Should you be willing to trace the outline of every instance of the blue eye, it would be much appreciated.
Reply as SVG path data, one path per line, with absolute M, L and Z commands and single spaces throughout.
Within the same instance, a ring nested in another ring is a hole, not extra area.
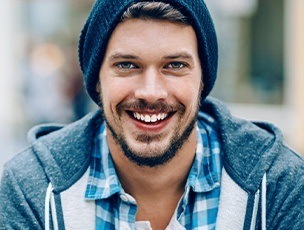
M 173 69 L 180 69 L 186 66 L 187 65 L 181 62 L 172 62 L 166 66 L 166 68 Z
M 121 69 L 134 69 L 138 67 L 136 66 L 130 62 L 119 62 L 121 63 L 117 63 L 116 66 Z

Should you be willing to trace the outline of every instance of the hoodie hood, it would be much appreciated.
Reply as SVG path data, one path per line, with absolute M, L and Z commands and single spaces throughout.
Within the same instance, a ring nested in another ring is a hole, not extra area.
M 282 149 L 283 143 L 283 136 L 281 131 L 274 125 L 266 122 L 252 122 L 234 117 L 222 102 L 214 98 L 208 97 L 201 106 L 201 110 L 211 115 L 218 121 L 219 127 L 219 132 L 222 142 L 222 150 L 224 153 L 224 166 L 228 174 L 246 191 L 253 194 L 259 189 L 264 175 L 273 163 Z
M 96 129 L 98 128 L 102 121 L 102 117 L 99 110 L 87 115 L 83 118 L 67 126 L 55 124 L 43 125 L 36 126 L 29 131 L 28 136 L 28 140 L 31 144 L 34 152 L 38 158 L 43 168 L 53 187 L 53 192 L 56 194 L 62 192 L 68 188 L 80 178 L 89 166 L 93 142 Z

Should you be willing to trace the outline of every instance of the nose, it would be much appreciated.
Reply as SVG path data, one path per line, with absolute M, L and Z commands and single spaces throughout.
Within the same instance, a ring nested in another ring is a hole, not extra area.
M 135 96 L 137 99 L 141 99 L 146 101 L 150 103 L 153 103 L 157 101 L 166 99 L 168 95 L 165 78 L 157 69 L 151 68 L 152 69 L 147 69 L 140 77 L 138 86 L 136 90 L 135 91 Z

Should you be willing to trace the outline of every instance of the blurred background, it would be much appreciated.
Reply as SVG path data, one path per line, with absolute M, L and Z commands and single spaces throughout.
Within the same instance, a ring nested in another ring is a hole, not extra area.
M 81 72 L 78 65 L 77 48 L 79 34 L 94 0 L 0 0 L 0 144 L 0 175 L 3 168 L 3 164 L 17 153 L 28 146 L 26 137 L 28 129 L 37 124 L 46 122 L 61 123 L 69 123 L 83 116 L 89 111 L 96 108 L 84 91 Z M 205 0 L 213 16 L 218 36 L 220 53 L 218 79 L 212 95 L 226 102 L 234 115 L 251 120 L 264 120 L 272 122 L 279 126 L 283 131 L 287 144 L 300 153 L 304 154 L 304 16 L 304 0 Z

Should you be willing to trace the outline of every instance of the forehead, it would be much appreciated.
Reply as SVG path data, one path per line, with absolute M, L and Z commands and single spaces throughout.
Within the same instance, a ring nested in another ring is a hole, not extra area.
M 186 50 L 189 52 L 194 52 L 197 56 L 197 39 L 194 30 L 191 26 L 182 24 L 180 23 L 162 20 L 148 19 L 150 20 L 136 19 L 127 19 L 117 25 L 112 34 L 109 40 L 107 47 L 106 56 L 110 52 L 125 50 L 132 50 L 135 52 L 142 52 L 142 50 L 147 50 L 157 52 L 163 52 L 167 49 L 168 50 Z

